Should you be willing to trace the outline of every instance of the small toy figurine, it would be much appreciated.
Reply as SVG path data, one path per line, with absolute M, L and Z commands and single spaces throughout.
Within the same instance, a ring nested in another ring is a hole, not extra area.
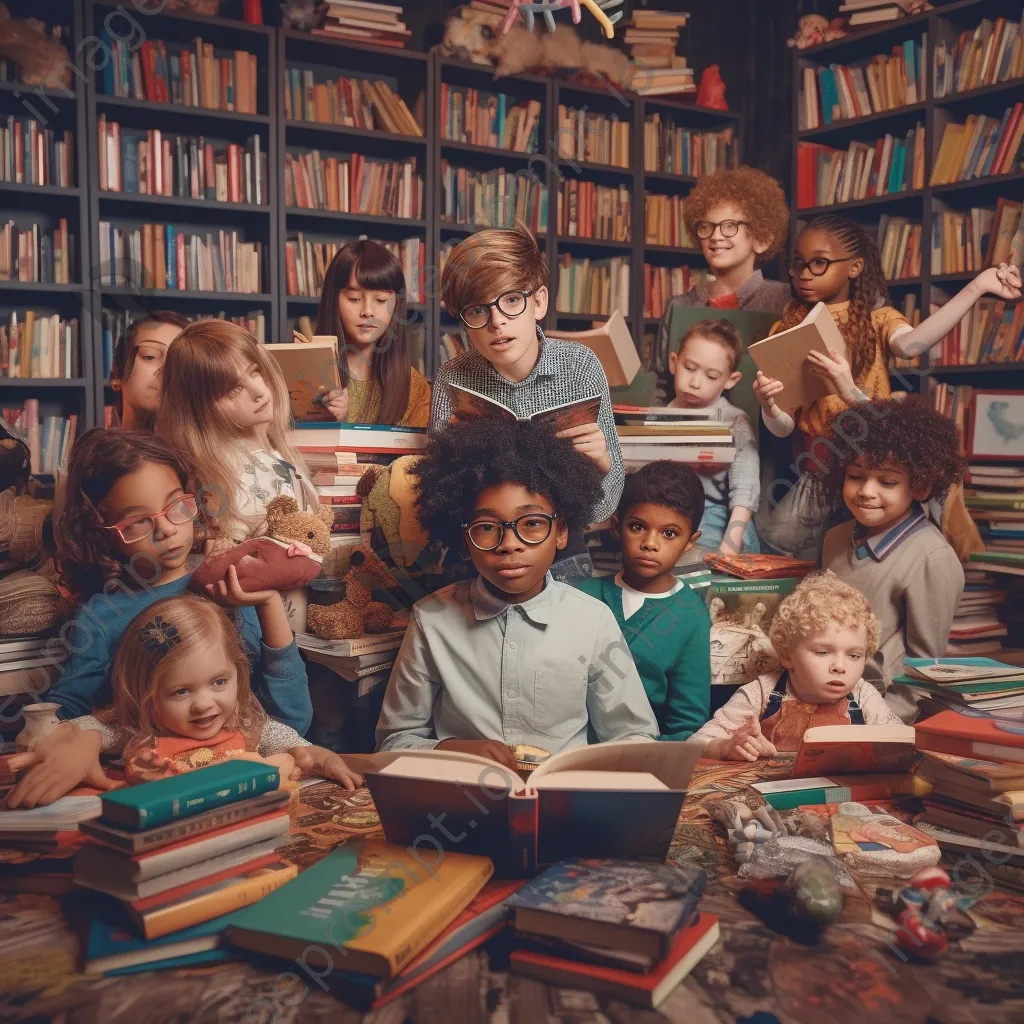
M 897 915 L 898 926 L 893 937 L 900 950 L 919 960 L 934 961 L 947 949 L 950 937 L 957 939 L 973 932 L 973 923 L 965 912 L 975 902 L 971 897 L 955 895 L 950 888 L 950 877 L 944 870 L 934 865 L 917 871 L 912 877 L 909 885 L 894 892 L 878 891 L 877 898 L 880 906 L 891 914 L 894 909 L 893 905 L 902 906 Z
M 830 22 L 822 16 L 817 14 L 808 14 L 799 19 L 797 33 L 788 41 L 786 45 L 802 49 L 839 38 L 847 34 L 844 18 L 835 18 Z
M 723 110 L 729 110 L 726 98 L 726 85 L 721 77 L 718 64 L 714 64 L 704 69 L 701 75 L 696 101 L 697 105 L 710 109 Z
M 611 15 L 605 13 L 608 9 L 622 5 L 623 0 L 541 0 L 537 2 L 525 3 L 521 0 L 513 0 L 502 28 L 502 33 L 508 32 L 518 17 L 522 17 L 527 30 L 532 31 L 534 26 L 534 15 L 538 13 L 543 15 L 548 32 L 553 32 L 555 28 L 553 12 L 560 9 L 571 8 L 573 23 L 579 24 L 581 17 L 581 7 L 585 7 L 600 24 L 606 37 L 610 39 L 614 38 L 614 24 L 622 18 L 622 12 L 618 11 Z

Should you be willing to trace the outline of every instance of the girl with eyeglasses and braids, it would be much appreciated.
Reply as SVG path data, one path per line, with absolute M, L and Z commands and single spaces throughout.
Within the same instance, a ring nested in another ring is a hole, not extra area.
M 205 532 L 206 518 L 195 497 L 199 480 L 192 459 L 167 441 L 148 434 L 95 428 L 82 435 L 71 453 L 67 507 L 55 527 L 59 577 L 62 587 L 78 599 L 74 616 L 61 630 L 59 648 L 68 653 L 61 675 L 41 699 L 58 704 L 58 718 L 71 720 L 111 703 L 110 665 L 130 621 L 157 601 L 185 593 L 190 583 L 188 556 Z M 303 735 L 310 726 L 312 711 L 305 669 L 295 643 L 280 594 L 275 591 L 244 592 L 232 567 L 227 580 L 207 588 L 209 597 L 229 610 L 250 666 L 254 691 L 269 715 Z M 87 778 L 99 751 L 94 739 L 73 728 L 46 745 L 43 758 L 10 794 L 8 805 L 32 806 L 53 801 Z
M 824 215 L 809 222 L 797 239 L 788 267 L 796 296 L 787 306 L 780 321 L 773 325 L 772 335 L 798 325 L 818 302 L 826 303 L 846 343 L 846 356 L 813 353 L 807 358 L 813 372 L 827 382 L 832 393 L 790 414 L 778 405 L 783 383 L 759 371 L 753 389 L 761 405 L 763 421 L 775 437 L 787 437 L 798 427 L 808 451 L 798 456 L 794 466 L 821 464 L 813 443 L 826 434 L 833 418 L 860 403 L 890 398 L 889 355 L 907 359 L 923 354 L 939 343 L 986 293 L 1008 301 L 1021 297 L 1020 270 L 1005 264 L 984 270 L 959 293 L 915 328 L 890 304 L 877 244 L 859 224 L 837 215 Z M 804 472 L 780 499 L 779 480 L 773 481 L 761 500 L 756 519 L 758 535 L 775 551 L 798 558 L 816 559 L 821 536 L 828 524 L 825 510 L 814 498 L 811 478 Z

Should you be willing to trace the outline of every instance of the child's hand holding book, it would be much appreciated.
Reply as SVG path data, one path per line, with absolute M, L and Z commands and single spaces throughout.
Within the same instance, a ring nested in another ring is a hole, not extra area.
M 784 389 L 783 381 L 767 376 L 763 371 L 758 370 L 752 388 L 755 396 L 767 415 L 773 418 L 781 416 L 783 411 L 776 402 L 776 397 L 781 394 Z
M 349 399 L 348 388 L 337 390 L 336 389 L 323 396 L 322 403 L 327 412 L 338 422 L 345 422 L 348 413 L 349 403 Z
M 576 450 L 585 455 L 593 461 L 602 474 L 607 474 L 611 468 L 611 460 L 608 452 L 606 438 L 599 424 L 595 423 L 588 423 L 575 426 L 559 431 L 557 436 L 568 438 L 572 441 Z

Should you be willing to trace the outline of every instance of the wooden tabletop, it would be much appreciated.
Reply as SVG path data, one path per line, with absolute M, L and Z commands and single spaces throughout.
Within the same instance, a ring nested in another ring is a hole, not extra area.
M 870 922 L 870 903 L 848 907 L 817 944 L 808 947 L 771 931 L 736 899 L 742 886 L 720 830 L 711 825 L 705 806 L 725 796 L 747 793 L 746 783 L 785 775 L 787 762 L 749 764 L 700 762 L 669 853 L 669 858 L 694 862 L 706 869 L 710 881 L 701 909 L 720 915 L 722 939 L 655 1014 L 585 992 L 557 988 L 504 971 L 500 947 L 474 951 L 384 1008 L 364 1017 L 284 962 L 277 973 L 240 962 L 192 970 L 158 971 L 115 978 L 82 975 L 79 942 L 54 896 L 5 891 L 3 863 L 0 867 L 0 1022 L 58 1020 L 65 1024 L 146 1024 L 159 1022 L 276 1024 L 318 1021 L 433 1024 L 547 1024 L 552 1021 L 633 1023 L 666 1020 L 700 1024 L 748 1021 L 752 1024 L 864 1024 L 1020 1024 L 1024 1019 L 1024 897 L 993 891 L 975 907 L 980 926 L 936 964 L 904 964 L 886 950 L 886 929 Z M 346 836 L 380 837 L 380 824 L 366 789 L 349 795 L 332 783 L 323 783 L 303 789 L 285 856 L 306 868 Z

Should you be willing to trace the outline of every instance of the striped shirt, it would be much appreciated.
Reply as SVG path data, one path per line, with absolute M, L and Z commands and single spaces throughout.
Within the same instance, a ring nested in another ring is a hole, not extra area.
M 607 379 L 597 356 L 587 347 L 579 343 L 546 338 L 539 326 L 540 354 L 536 365 L 524 380 L 515 383 L 502 376 L 484 356 L 474 350 L 462 354 L 444 364 L 435 374 L 429 430 L 432 434 L 447 425 L 451 419 L 452 407 L 448 386 L 453 383 L 470 389 L 502 403 L 522 419 L 527 419 L 539 412 L 596 395 L 602 396 L 598 422 L 605 436 L 611 467 L 604 479 L 602 500 L 593 511 L 591 522 L 602 522 L 615 513 L 624 483 L 623 461 L 615 428 Z
M 864 528 L 858 525 L 852 530 L 851 543 L 858 561 L 872 556 L 875 561 L 880 561 L 904 541 L 930 524 L 922 506 L 914 501 L 909 515 L 891 529 L 883 533 L 867 537 Z

